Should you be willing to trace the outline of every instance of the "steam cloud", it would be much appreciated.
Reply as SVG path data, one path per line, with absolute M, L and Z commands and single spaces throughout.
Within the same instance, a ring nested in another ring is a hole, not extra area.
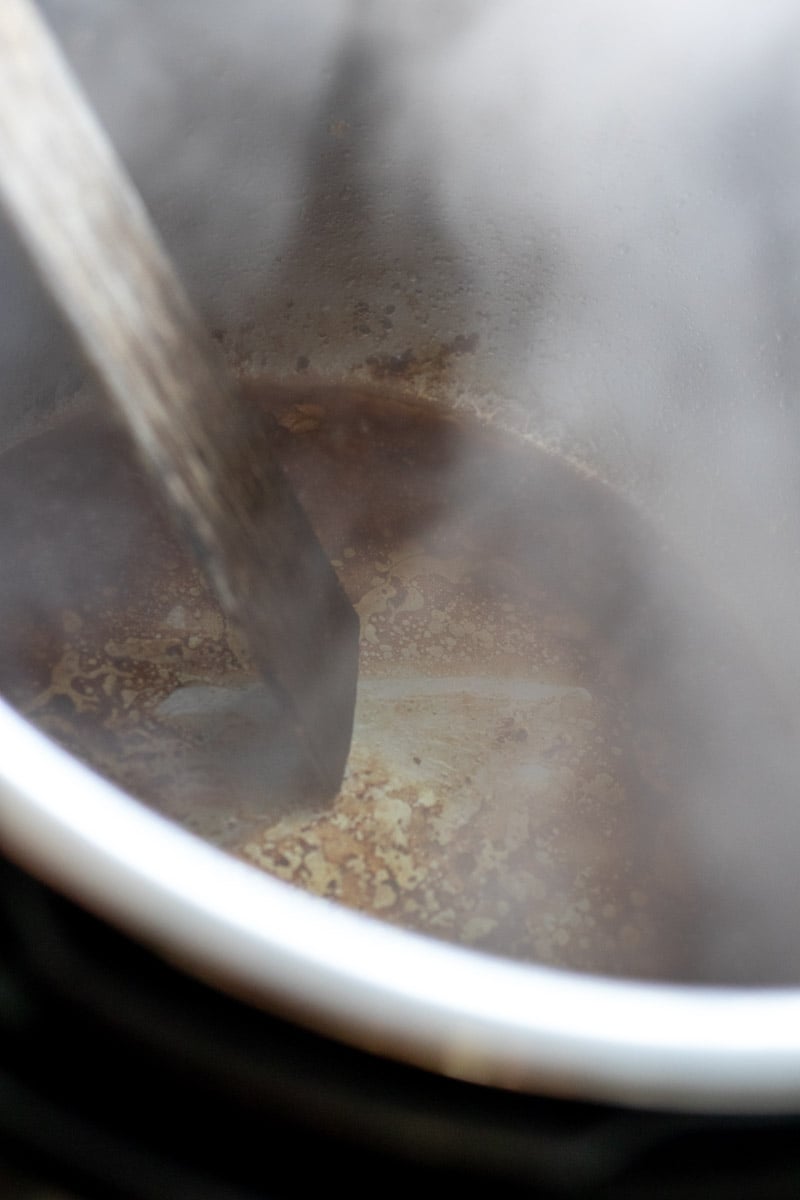
M 525 4 L 452 5 L 452 25 L 430 38 L 419 6 L 405 6 L 382 57 L 387 132 L 398 190 L 405 179 L 422 179 L 451 234 L 454 228 L 485 307 L 507 304 L 510 330 L 502 351 L 517 365 L 516 388 L 530 405 L 530 427 L 567 447 L 631 489 L 694 560 L 728 611 L 733 611 L 784 692 L 792 733 L 754 708 L 750 715 L 748 797 L 736 781 L 708 783 L 720 764 L 705 762 L 687 796 L 675 798 L 711 913 L 704 953 L 709 974 L 796 976 L 800 939 L 795 931 L 800 804 L 795 734 L 800 676 L 800 628 L 797 617 L 800 493 L 797 385 L 800 375 L 800 91 L 795 65 L 800 44 L 800 14 L 792 3 Z M 708 697 L 720 727 L 731 696 Z
M 280 325 L 283 299 L 298 279 L 314 278 L 309 304 L 324 335 L 317 346 L 317 369 L 344 370 L 364 349 L 351 327 L 354 300 L 395 280 L 398 312 L 384 349 L 397 354 L 437 330 L 479 332 L 479 353 L 454 367 L 454 392 L 504 425 L 534 433 L 626 488 L 676 542 L 736 617 L 785 695 L 787 726 L 751 713 L 752 797 L 734 804 L 703 778 L 676 804 L 712 910 L 706 949 L 709 976 L 748 971 L 794 977 L 800 960 L 800 924 L 793 921 L 800 828 L 799 760 L 794 740 L 800 661 L 797 585 L 800 578 L 800 337 L 800 12 L 793 0 L 609 1 L 452 0 L 438 4 L 295 0 L 291 5 L 241 0 L 231 9 L 182 0 L 156 7 L 131 0 L 49 0 L 44 5 L 212 324 L 255 316 L 271 330 L 258 361 L 271 368 L 293 354 L 292 332 Z M 29 393 L 52 394 L 69 353 L 40 353 L 54 328 L 45 322 L 38 342 L 20 312 L 41 320 L 42 302 L 4 237 L 0 252 L 18 277 L 0 345 L 8 369 L 11 422 L 30 410 Z

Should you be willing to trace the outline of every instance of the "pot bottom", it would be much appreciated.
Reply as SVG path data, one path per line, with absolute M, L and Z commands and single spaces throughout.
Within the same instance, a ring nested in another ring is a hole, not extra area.
M 122 436 L 94 413 L 76 416 L 18 446 L 0 460 L 0 504 L 12 514 L 0 551 L 20 567 L 0 590 L 0 680 L 11 699 L 37 725 L 138 797 L 201 836 L 295 885 L 402 926 L 516 959 L 626 977 L 680 980 L 707 978 L 708 876 L 697 856 L 691 813 L 714 795 L 736 807 L 754 779 L 738 748 L 755 712 L 779 715 L 775 700 L 732 626 L 632 507 L 597 481 L 537 448 L 468 418 L 400 397 L 341 387 L 294 388 L 250 383 L 244 401 L 262 406 L 284 464 L 362 620 L 359 692 L 352 752 L 341 794 L 323 810 L 296 793 L 288 732 L 268 684 L 256 677 L 243 646 L 171 529 Z M 739 950 L 730 974 L 749 973 L 751 960 Z

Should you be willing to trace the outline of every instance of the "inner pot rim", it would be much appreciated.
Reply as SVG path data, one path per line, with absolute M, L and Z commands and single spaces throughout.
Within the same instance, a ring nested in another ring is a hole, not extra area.
M 19 864 L 188 971 L 249 1002 L 352 1045 L 468 1081 L 536 1093 L 646 1106 L 737 1112 L 777 1112 L 795 1108 L 800 1096 L 800 988 L 720 988 L 622 981 L 507 961 L 392 927 L 303 892 L 227 855 L 152 811 L 78 761 L 0 699 L 0 740 L 15 750 L 0 765 L 0 826 L 5 848 Z

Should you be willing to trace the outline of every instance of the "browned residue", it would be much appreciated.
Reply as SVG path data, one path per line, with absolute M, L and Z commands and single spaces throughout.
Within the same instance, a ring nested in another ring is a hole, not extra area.
M 432 385 L 445 380 L 448 376 L 453 359 L 476 352 L 479 340 L 478 332 L 459 334 L 449 341 L 434 343 L 425 350 L 414 350 L 408 348 L 400 352 L 373 354 L 365 358 L 365 365 L 372 379 L 378 382 L 389 381 L 408 385 L 421 378 Z
M 3 592 L 0 673 L 14 700 L 49 732 L 162 811 L 291 883 L 395 923 L 501 954 L 584 969 L 643 975 L 672 974 L 676 943 L 663 915 L 676 906 L 681 877 L 673 859 L 641 852 L 639 811 L 665 785 L 667 766 L 626 694 L 626 664 L 608 647 L 603 615 L 629 586 L 629 540 L 642 534 L 618 501 L 555 461 L 444 412 L 368 390 L 248 386 L 245 402 L 264 406 L 280 456 L 361 618 L 361 681 L 353 747 L 345 784 L 335 803 L 323 811 L 286 801 L 277 782 L 288 769 L 266 736 L 274 722 L 268 693 L 256 680 L 243 649 L 196 568 L 163 520 L 121 437 L 95 420 L 65 426 L 17 448 L 0 469 L 0 505 L 36 477 L 39 490 L 8 536 L 26 549 L 18 587 Z M 52 598 L 31 603 L 29 594 L 48 574 L 60 581 Z M 448 352 L 470 352 L 468 341 Z

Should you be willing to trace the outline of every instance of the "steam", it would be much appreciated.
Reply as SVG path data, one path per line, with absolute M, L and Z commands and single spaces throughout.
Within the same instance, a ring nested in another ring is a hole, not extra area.
M 794 1 L 580 0 L 405 1 L 295 0 L 291 5 L 241 0 L 231 9 L 181 0 L 157 8 L 130 0 L 49 0 L 44 5 L 212 326 L 255 320 L 251 360 L 269 370 L 309 358 L 313 370 L 344 375 L 376 347 L 391 357 L 438 336 L 478 333 L 477 352 L 453 364 L 450 384 L 459 401 L 586 463 L 634 496 L 732 614 L 781 694 L 785 721 L 747 709 L 751 754 L 746 788 L 701 754 L 694 785 L 674 799 L 688 857 L 708 897 L 709 925 L 703 967 L 711 977 L 796 977 L 800 963 L 800 924 L 792 920 L 800 829 L 800 758 L 794 740 L 800 709 L 800 623 L 796 613 L 800 568 L 800 78 L 800 12 Z M 0 348 L 14 359 L 14 380 L 36 378 L 43 396 L 61 376 L 61 358 L 43 362 L 40 343 L 26 344 L 17 323 Z M 393 298 L 392 321 L 361 334 L 352 314 L 371 295 Z M 709 743 L 724 726 L 730 695 L 709 696 Z M 305 321 L 286 316 L 286 299 L 306 305 Z M 31 286 L 11 249 L 12 273 Z
M 798 897 L 796 862 L 800 841 L 800 796 L 795 729 L 800 693 L 800 623 L 797 618 L 800 492 L 797 385 L 800 375 L 800 91 L 796 72 L 800 17 L 793 3 L 532 4 L 510 0 L 495 5 L 452 5 L 449 28 L 429 31 L 419 6 L 405 6 L 387 37 L 383 8 L 371 11 L 384 36 L 380 71 L 393 191 L 410 179 L 432 199 L 443 225 L 458 232 L 463 262 L 483 305 L 507 304 L 509 323 L 492 348 L 515 366 L 504 386 L 531 407 L 521 419 L 513 400 L 499 413 L 590 463 L 637 494 L 742 626 L 784 694 L 791 730 L 751 705 L 749 791 L 709 757 L 701 756 L 693 786 L 674 804 L 711 913 L 704 955 L 710 975 L 796 974 L 800 941 L 790 915 Z M 723 726 L 731 696 L 709 696 L 709 739 Z

